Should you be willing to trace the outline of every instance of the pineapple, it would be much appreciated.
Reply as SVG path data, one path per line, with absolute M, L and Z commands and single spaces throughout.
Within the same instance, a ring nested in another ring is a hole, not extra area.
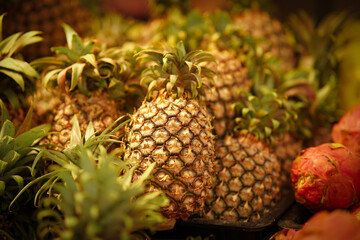
M 16 128 L 20 126 L 24 119 L 29 104 L 28 103 L 29 97 L 34 91 L 36 83 L 35 81 L 39 78 L 39 74 L 28 62 L 24 61 L 21 55 L 23 48 L 30 45 L 38 42 L 42 40 L 38 31 L 32 31 L 24 33 L 16 33 L 4 39 L 2 39 L 1 33 L 3 29 L 3 19 L 6 14 L 2 14 L 0 18 L 0 80 L 2 88 L 0 90 L 0 97 L 4 102 L 10 113 L 10 118 Z
M 208 64 L 208 67 L 217 73 L 214 77 L 213 84 L 209 84 L 210 88 L 206 89 L 204 102 L 209 112 L 215 118 L 211 121 L 214 127 L 214 134 L 219 138 L 223 138 L 226 134 L 230 132 L 234 125 L 235 112 L 231 106 L 235 102 L 240 100 L 241 96 L 239 93 L 240 90 L 249 90 L 253 82 L 248 78 L 246 67 L 242 61 L 235 57 L 229 51 L 223 50 L 225 51 L 210 51 L 215 57 L 218 62 Z
M 280 198 L 281 180 L 281 168 L 280 163 L 270 146 L 271 140 L 282 129 L 286 126 L 287 116 L 286 112 L 283 107 L 280 97 L 273 91 L 264 92 L 261 97 L 257 97 L 248 93 L 247 100 L 242 103 L 237 103 L 235 107 L 240 108 L 241 117 L 237 118 L 237 125 L 235 128 L 235 133 L 228 135 L 218 141 L 216 147 L 215 175 L 214 176 L 215 187 L 209 191 L 209 196 L 206 200 L 206 209 L 203 216 L 208 219 L 217 220 L 252 222 L 257 221 L 274 207 Z
M 288 132 L 283 137 L 274 139 L 274 145 L 273 149 L 274 153 L 277 157 L 281 165 L 282 173 L 283 173 L 281 176 L 283 184 L 289 186 L 291 182 L 290 179 L 290 174 L 293 162 L 296 158 L 301 152 L 303 148 L 303 140 L 296 137 L 292 134 Z
M 183 40 L 186 47 L 191 50 L 201 49 L 209 51 L 215 58 L 216 62 L 208 63 L 207 67 L 218 74 L 214 75 L 214 80 L 206 83 L 210 87 L 205 89 L 204 102 L 211 116 L 214 116 L 212 123 L 214 127 L 214 134 L 220 138 L 224 137 L 227 132 L 231 131 L 235 114 L 231 107 L 233 103 L 240 100 L 239 90 L 250 90 L 252 83 L 248 76 L 247 62 L 250 58 L 250 48 L 245 41 L 243 37 L 239 32 L 232 28 L 231 19 L 229 15 L 223 12 L 218 11 L 214 14 L 210 15 L 203 14 L 193 11 L 183 16 L 177 12 L 168 16 L 162 27 L 160 29 L 159 33 L 153 40 L 162 41 L 166 41 L 171 44 L 179 40 Z
M 103 49 L 92 41 L 84 42 L 70 26 L 63 24 L 68 42 L 68 47 L 54 47 L 53 50 L 58 54 L 54 57 L 46 57 L 33 61 L 32 65 L 38 68 L 44 69 L 43 78 L 43 84 L 47 87 L 58 89 L 62 94 L 62 102 L 53 112 L 52 128 L 57 134 L 50 135 L 46 139 L 48 143 L 60 147 L 67 147 L 70 141 L 70 127 L 72 124 L 72 118 L 76 114 L 80 122 L 80 129 L 84 132 L 87 127 L 89 121 L 92 121 L 96 131 L 102 131 L 116 120 L 120 116 L 125 112 L 125 106 L 127 103 L 125 95 L 131 97 L 128 91 L 132 91 L 132 83 L 126 83 L 122 78 L 126 71 L 128 65 L 125 60 L 120 59 L 119 50 Z
M 282 24 L 278 20 L 273 18 L 266 12 L 259 9 L 246 9 L 239 13 L 233 15 L 233 22 L 248 35 L 259 39 L 259 45 L 264 53 L 268 53 L 272 56 L 278 59 L 276 67 L 279 71 L 283 72 L 293 68 L 295 65 L 295 56 L 294 51 L 290 44 L 284 28 Z
M 208 17 L 211 23 L 209 27 L 213 30 L 208 39 L 205 36 L 203 45 L 215 56 L 216 63 L 209 63 L 208 67 L 212 70 L 217 73 L 214 77 L 214 81 L 208 83 L 209 88 L 205 89 L 205 97 L 204 101 L 211 115 L 214 116 L 212 123 L 214 127 L 214 134 L 219 138 L 223 138 L 228 133 L 232 132 L 234 125 L 235 112 L 231 106 L 242 99 L 240 91 L 249 91 L 253 84 L 248 68 L 252 64 L 252 53 L 250 45 L 245 39 L 246 36 L 242 35 L 232 24 L 230 16 L 224 12 L 218 11 Z
M 339 70 L 343 60 L 342 55 L 342 51 L 353 43 L 359 42 L 359 37 L 353 34 L 357 29 L 355 18 L 346 12 L 331 13 L 318 23 L 303 11 L 298 12 L 300 13 L 290 15 L 289 26 L 292 31 L 296 41 L 296 49 L 299 55 L 298 68 L 310 72 L 316 72 L 314 78 L 309 81 L 315 92 L 315 97 L 308 105 L 303 117 L 306 125 L 311 130 L 312 135 L 309 141 L 306 142 L 307 146 L 314 146 L 331 141 L 330 133 L 332 124 L 338 121 L 342 113 L 339 88 L 344 85 L 339 76 Z M 351 51 L 357 51 L 356 47 Z
M 88 30 L 91 17 L 90 12 L 81 4 L 81 0 L 16 0 L 12 1 L 7 1 L 8 4 L 1 5 L 0 10 L 8 12 L 9 17 L 5 23 L 8 28 L 4 31 L 5 35 L 9 35 L 18 32 L 24 32 L 32 30 L 41 31 L 45 40 L 25 49 L 24 54 L 25 58 L 30 61 L 36 58 L 47 56 L 51 54 L 50 47 L 56 45 L 66 45 L 66 39 L 62 33 L 62 29 L 60 23 L 64 22 L 72 26 L 75 30 L 81 34 L 85 34 Z
M 144 71 L 142 82 L 148 84 L 148 97 L 132 116 L 127 130 L 125 159 L 135 159 L 138 166 L 135 176 L 142 173 L 151 164 L 155 162 L 156 166 L 151 174 L 153 178 L 149 182 L 148 192 L 163 190 L 171 202 L 162 209 L 163 214 L 172 222 L 178 218 L 187 219 L 190 215 L 195 214 L 202 210 L 206 196 L 207 189 L 212 187 L 213 162 L 215 157 L 214 140 L 211 122 L 205 107 L 200 103 L 198 98 L 203 92 L 202 77 L 210 78 L 212 73 L 205 67 L 199 65 L 204 62 L 213 60 L 211 55 L 200 50 L 186 53 L 183 43 L 179 42 L 176 48 L 166 51 L 144 50 L 144 54 L 155 62 Z
M 37 173 L 31 170 L 31 166 L 37 157 L 40 151 L 37 143 L 51 127 L 47 125 L 42 125 L 29 129 L 31 125 L 31 108 L 28 113 L 21 126 L 16 131 L 14 125 L 9 119 L 9 113 L 6 108 L 4 103 L 0 100 L 1 110 L 0 135 L 0 213 L 0 239 L 22 239 L 35 238 L 36 234 L 36 220 L 32 216 L 36 209 L 33 205 L 33 200 L 35 193 L 34 189 L 28 189 L 19 200 L 14 201 L 16 195 L 23 189 L 24 185 L 34 179 Z

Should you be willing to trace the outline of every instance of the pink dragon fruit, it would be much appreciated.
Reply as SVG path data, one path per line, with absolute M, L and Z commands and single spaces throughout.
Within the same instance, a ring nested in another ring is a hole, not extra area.
M 314 212 L 326 209 L 329 210 L 339 208 L 348 208 L 360 199 L 360 158 L 356 158 L 352 152 L 346 147 L 339 143 L 326 143 L 318 146 L 305 149 L 293 162 L 291 173 L 291 180 L 295 195 L 296 201 L 302 204 L 310 210 Z
M 343 115 L 337 124 L 334 125 L 332 129 L 331 136 L 334 142 L 341 143 L 346 146 L 351 150 L 360 155 L 360 104 L 355 106 L 350 110 Z
M 351 207 L 350 210 L 351 214 L 352 214 L 358 218 L 359 221 L 360 219 L 360 202 L 356 204 Z
M 297 231 L 285 229 L 280 231 L 271 237 L 270 240 L 346 240 L 360 240 L 360 221 L 353 215 L 347 211 L 341 209 L 337 209 L 332 212 L 322 211 L 317 213 L 308 220 L 301 229 Z

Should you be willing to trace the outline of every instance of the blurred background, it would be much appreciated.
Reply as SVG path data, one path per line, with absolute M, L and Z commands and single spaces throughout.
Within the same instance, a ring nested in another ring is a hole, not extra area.
M 234 11 L 233 2 L 245 7 L 252 7 L 256 5 L 269 13 L 273 18 L 277 19 L 286 26 L 291 15 L 303 9 L 317 24 L 331 13 L 345 11 L 349 14 L 356 13 L 355 18 L 359 20 L 360 0 L 260 0 L 256 1 L 246 0 L 133 0 L 20 0 L 0 0 L 0 12 L 7 12 L 4 22 L 3 35 L 5 37 L 17 32 L 23 32 L 31 30 L 40 30 L 44 38 L 43 42 L 27 47 L 24 51 L 25 58 L 30 60 L 51 54 L 50 47 L 65 44 L 65 37 L 60 23 L 65 22 L 71 26 L 82 36 L 88 35 L 89 31 L 93 33 L 95 28 L 102 28 L 105 23 L 95 21 L 108 13 L 114 13 L 124 18 L 145 22 L 150 22 L 153 18 L 162 14 L 171 6 L 180 6 L 184 12 L 197 9 L 203 12 L 213 12 L 219 9 L 229 12 Z M 341 71 L 341 82 L 342 108 L 348 109 L 359 101 L 360 90 L 360 66 L 360 47 L 360 43 L 353 43 L 344 49 L 342 54 L 346 55 L 339 67 L 346 66 L 346 70 Z M 118 34 L 117 38 L 130 38 L 120 29 L 115 29 Z M 138 34 L 133 31 L 126 34 Z M 119 42 L 115 38 L 114 43 Z

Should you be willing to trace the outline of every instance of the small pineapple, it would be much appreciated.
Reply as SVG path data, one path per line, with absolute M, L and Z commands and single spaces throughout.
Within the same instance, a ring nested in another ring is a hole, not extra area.
M 232 132 L 234 125 L 235 112 L 231 105 L 242 100 L 241 91 L 249 91 L 253 84 L 252 80 L 249 76 L 248 68 L 251 64 L 252 58 L 251 48 L 245 39 L 247 37 L 235 29 L 230 16 L 224 12 L 218 11 L 208 17 L 210 22 L 209 27 L 212 31 L 208 38 L 204 37 L 204 41 L 203 45 L 214 55 L 217 63 L 209 63 L 208 67 L 216 73 L 213 81 L 208 83 L 209 88 L 205 89 L 205 103 L 210 113 L 214 118 L 212 122 L 215 134 L 218 138 L 222 138 L 228 133 Z
M 205 91 L 205 97 L 204 102 L 207 107 L 210 114 L 214 117 L 212 121 L 214 128 L 214 133 L 217 137 L 222 138 L 228 133 L 230 132 L 234 125 L 235 112 L 231 106 L 234 103 L 241 100 L 241 94 L 238 93 L 242 90 L 249 90 L 253 82 L 248 78 L 247 71 L 245 64 L 228 51 L 224 50 L 225 51 L 211 51 L 217 61 L 218 62 L 208 64 L 208 67 L 217 73 L 214 77 L 213 83 L 208 83 L 209 87 Z
M 29 107 L 28 101 L 35 89 L 36 81 L 39 77 L 38 73 L 28 62 L 24 61 L 21 55 L 23 48 L 30 45 L 41 41 L 42 39 L 39 35 L 40 32 L 36 31 L 32 31 L 24 33 L 16 33 L 2 40 L 3 20 L 5 14 L 0 15 L 0 84 L 1 82 L 0 96 L 10 113 L 10 118 L 15 127 L 19 127 L 24 120 L 26 112 Z
M 92 41 L 83 41 L 75 31 L 69 26 L 64 24 L 65 33 L 68 41 L 68 47 L 54 47 L 53 50 L 58 54 L 54 57 L 46 57 L 33 61 L 32 65 L 38 68 L 44 69 L 43 78 L 43 84 L 48 87 L 60 90 L 62 94 L 62 102 L 57 108 L 53 110 L 52 130 L 58 133 L 47 137 L 48 143 L 60 147 L 64 147 L 68 146 L 70 139 L 70 128 L 72 124 L 72 119 L 75 114 L 77 115 L 80 123 L 80 129 L 84 132 L 87 127 L 89 121 L 92 121 L 96 131 L 102 131 L 113 123 L 117 118 L 125 113 L 126 97 L 128 91 L 132 91 L 131 87 L 132 83 L 127 83 L 122 79 L 122 75 L 125 74 L 128 64 L 119 57 L 117 49 L 103 49 Z
M 281 165 L 282 172 L 283 174 L 281 175 L 283 184 L 289 186 L 291 182 L 290 179 L 290 174 L 292 166 L 293 161 L 294 161 L 298 154 L 300 154 L 303 149 L 303 140 L 298 138 L 294 137 L 294 135 L 290 133 L 286 133 L 283 137 L 275 139 L 273 145 L 274 153 L 277 157 Z
M 35 188 L 28 189 L 19 199 L 15 201 L 15 196 L 22 190 L 24 186 L 35 178 L 37 173 L 31 169 L 32 164 L 39 154 L 39 150 L 38 141 L 45 136 L 50 127 L 47 125 L 38 126 L 30 129 L 31 123 L 31 108 L 21 126 L 16 130 L 14 125 L 9 119 L 9 114 L 4 103 L 0 100 L 1 111 L 0 134 L 0 225 L 0 239 L 27 239 L 36 237 L 36 228 L 37 222 L 32 216 L 36 209 L 33 204 L 33 200 L 35 195 Z
M 211 55 L 200 50 L 187 53 L 181 41 L 177 47 L 168 51 L 144 50 L 144 54 L 150 58 L 155 63 L 144 71 L 142 82 L 148 84 L 148 98 L 143 103 L 132 116 L 127 130 L 125 159 L 135 159 L 138 166 L 135 176 L 142 173 L 151 163 L 157 163 L 151 174 L 154 176 L 150 181 L 148 192 L 163 190 L 171 202 L 162 209 L 163 214 L 171 221 L 177 218 L 187 219 L 190 215 L 195 214 L 202 210 L 206 196 L 207 189 L 212 187 L 213 162 L 215 157 L 214 140 L 211 121 L 205 108 L 199 101 L 198 96 L 203 93 L 202 77 L 207 78 L 211 77 L 211 72 L 200 63 L 213 60 Z
M 274 91 L 264 92 L 263 97 L 257 97 L 248 93 L 247 100 L 242 103 L 237 103 L 235 107 L 240 108 L 240 112 L 242 117 L 237 119 L 237 125 L 233 134 L 225 136 L 225 138 L 218 141 L 216 147 L 216 158 L 214 170 L 217 174 L 213 176 L 215 183 L 215 187 L 210 191 L 209 196 L 206 201 L 206 210 L 203 216 L 208 219 L 234 221 L 251 222 L 255 222 L 271 210 L 280 198 L 281 180 L 281 170 L 280 163 L 276 156 L 273 152 L 269 143 L 277 131 L 285 127 L 286 115 L 280 99 Z
M 280 21 L 271 17 L 268 13 L 259 9 L 246 9 L 241 12 L 233 15 L 234 24 L 244 31 L 246 34 L 258 39 L 259 39 L 259 44 L 261 48 L 264 53 L 270 53 L 270 55 L 278 59 L 277 66 L 278 71 L 286 71 L 292 69 L 295 65 L 295 57 L 294 50 L 289 43 L 289 41 L 284 28 Z

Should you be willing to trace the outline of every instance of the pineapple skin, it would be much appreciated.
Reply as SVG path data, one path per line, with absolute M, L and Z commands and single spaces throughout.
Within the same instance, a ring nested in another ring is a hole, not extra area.
M 174 98 L 166 95 L 165 91 L 160 91 L 159 95 L 150 102 L 145 101 L 142 105 L 134 114 L 128 127 L 126 140 L 128 144 L 125 153 L 125 159 L 133 159 L 139 167 L 134 176 L 141 175 L 152 162 L 156 162 L 156 166 L 151 174 L 153 177 L 150 181 L 147 191 L 151 192 L 153 191 L 162 190 L 170 200 L 169 204 L 162 208 L 163 215 L 170 219 L 174 219 L 181 218 L 185 220 L 190 216 L 197 213 L 203 209 L 208 190 L 213 186 L 212 175 L 214 174 L 213 165 L 215 158 L 214 138 L 210 119 L 205 109 L 200 105 L 198 101 L 184 98 Z
M 216 63 L 212 62 L 207 65 L 212 70 L 217 73 L 214 77 L 213 82 L 208 82 L 209 88 L 205 88 L 205 96 L 204 102 L 210 115 L 214 117 L 211 124 L 214 126 L 214 133 L 217 137 L 222 138 L 228 133 L 231 133 L 234 126 L 234 122 L 235 112 L 232 108 L 232 104 L 241 100 L 240 90 L 250 90 L 253 83 L 248 77 L 247 70 L 242 61 L 235 57 L 229 51 L 216 51 L 218 50 L 212 52 L 216 59 Z
M 281 71 L 286 71 L 292 69 L 295 65 L 295 58 L 294 49 L 289 45 L 287 37 L 284 28 L 280 21 L 271 17 L 267 12 L 256 9 L 246 10 L 243 12 L 234 16 L 234 23 L 239 26 L 246 33 L 256 38 L 264 39 L 259 44 L 262 49 L 264 53 L 269 52 L 273 56 L 281 60 L 277 64 L 278 69 Z
M 63 101 L 53 113 L 52 127 L 51 131 L 54 131 L 58 133 L 47 136 L 44 143 L 60 145 L 66 148 L 69 145 L 74 114 L 78 118 L 80 129 L 82 135 L 86 132 L 87 126 L 91 120 L 95 131 L 102 132 L 114 122 L 119 117 L 123 115 L 118 103 L 114 100 L 109 98 L 108 94 L 104 92 L 97 92 L 88 97 L 80 93 L 70 94 L 63 95 Z M 120 136 L 121 130 L 116 133 Z M 54 148 L 60 150 L 60 149 L 56 147 Z
M 283 184 L 284 185 L 290 186 L 291 185 L 290 174 L 293 162 L 296 158 L 301 152 L 303 148 L 303 142 L 301 139 L 297 139 L 287 132 L 284 137 L 280 139 L 276 138 L 274 144 L 273 142 L 274 150 L 273 148 L 274 153 L 277 157 L 280 162 L 281 166 L 281 170 L 282 172 L 281 176 Z
M 259 141 L 251 134 L 244 135 L 237 133 L 234 135 L 227 135 L 225 139 L 217 141 L 216 152 L 215 171 L 217 174 L 213 176 L 215 184 L 213 189 L 209 191 L 209 196 L 206 201 L 206 205 L 205 218 L 213 220 L 240 221 L 245 222 L 256 222 L 276 204 L 280 198 L 280 190 L 281 186 L 280 175 L 280 164 L 275 155 L 271 152 L 270 148 L 261 141 Z

